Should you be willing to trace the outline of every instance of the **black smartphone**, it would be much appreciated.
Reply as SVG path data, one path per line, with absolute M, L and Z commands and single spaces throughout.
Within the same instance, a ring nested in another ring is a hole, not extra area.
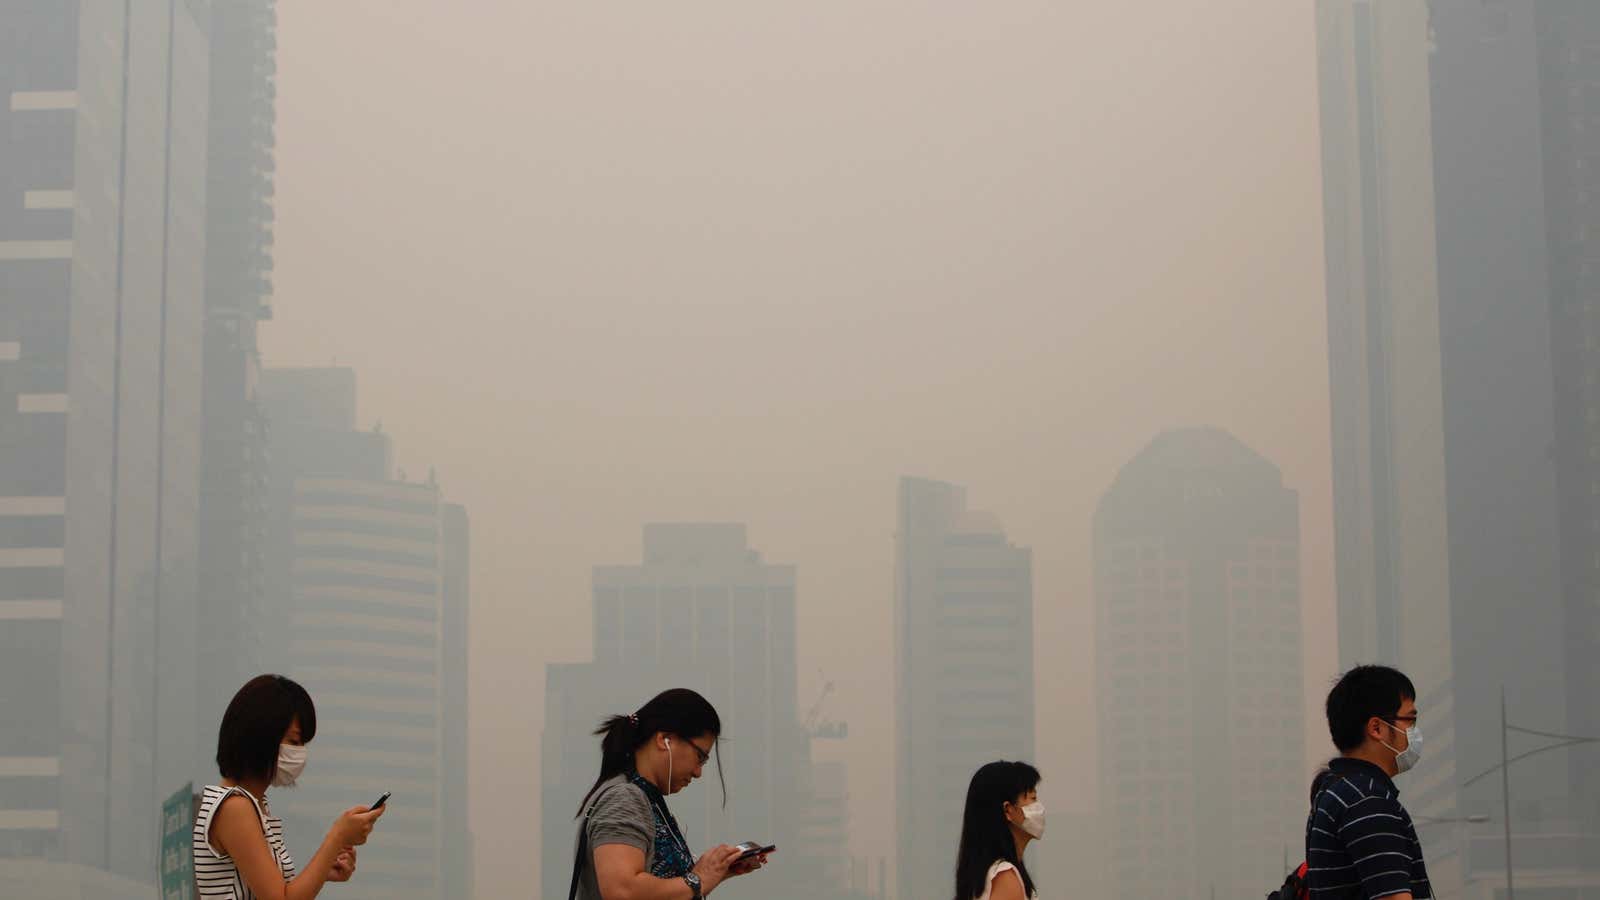
M 387 791 L 380 796 L 376 802 L 369 807 L 369 811 L 376 810 L 385 806 L 392 793 Z
M 759 855 L 776 851 L 776 845 L 763 845 L 758 842 L 744 842 L 734 847 L 741 852 L 734 862 L 740 862 Z

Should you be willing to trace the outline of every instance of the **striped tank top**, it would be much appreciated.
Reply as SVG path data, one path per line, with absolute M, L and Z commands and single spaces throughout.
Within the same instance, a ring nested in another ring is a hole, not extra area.
M 212 845 L 210 832 L 213 815 L 226 797 L 236 794 L 248 798 L 256 808 L 266 840 L 286 882 L 294 878 L 296 870 L 283 842 L 281 819 L 272 815 L 265 799 L 257 802 L 254 797 L 242 788 L 211 785 L 204 789 L 194 828 L 192 846 L 193 850 L 195 883 L 202 898 L 221 898 L 225 900 L 254 900 L 255 896 L 247 887 L 230 857 L 220 853 Z

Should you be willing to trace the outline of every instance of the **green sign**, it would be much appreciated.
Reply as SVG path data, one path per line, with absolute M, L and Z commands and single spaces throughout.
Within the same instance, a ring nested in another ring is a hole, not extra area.
M 160 872 L 161 900 L 193 900 L 195 894 L 192 845 L 194 818 L 194 799 L 192 783 L 184 786 L 165 801 L 162 808 L 162 830 Z

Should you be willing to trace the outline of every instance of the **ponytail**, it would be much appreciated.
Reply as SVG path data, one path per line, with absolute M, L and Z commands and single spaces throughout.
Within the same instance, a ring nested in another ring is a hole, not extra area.
M 601 739 L 601 763 L 599 775 L 585 796 L 578 810 L 578 815 L 606 781 L 634 770 L 636 753 L 655 733 L 664 732 L 682 736 L 686 740 L 707 733 L 720 737 L 721 727 L 720 718 L 713 706 L 694 690 L 678 688 L 665 691 L 653 698 L 635 714 L 607 716 L 593 734 Z M 719 779 L 723 792 L 723 803 L 726 807 L 726 786 L 720 763 L 720 739 L 713 749 L 716 753 Z
M 638 719 L 636 715 L 614 715 L 606 718 L 594 734 L 601 737 L 601 764 L 599 776 L 589 794 L 593 794 L 595 788 L 606 781 L 633 769 L 633 754 L 644 741 L 636 736 Z

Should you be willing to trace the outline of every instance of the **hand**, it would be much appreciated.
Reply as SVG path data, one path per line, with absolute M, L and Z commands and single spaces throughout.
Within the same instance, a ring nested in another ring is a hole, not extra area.
M 736 848 L 728 845 L 720 845 L 705 852 L 692 869 L 701 879 L 702 894 L 708 895 L 728 877 L 730 868 L 740 851 Z
M 770 853 L 763 853 L 735 862 L 729 870 L 729 876 L 734 877 L 747 874 L 763 867 L 767 864 Z
M 377 819 L 387 811 L 387 805 L 374 810 L 363 806 L 352 808 L 344 812 L 335 822 L 330 834 L 340 846 L 351 847 L 364 844 L 371 832 Z
M 355 872 L 356 862 L 356 851 L 354 847 L 347 846 L 337 856 L 327 880 L 334 882 L 348 882 Z

